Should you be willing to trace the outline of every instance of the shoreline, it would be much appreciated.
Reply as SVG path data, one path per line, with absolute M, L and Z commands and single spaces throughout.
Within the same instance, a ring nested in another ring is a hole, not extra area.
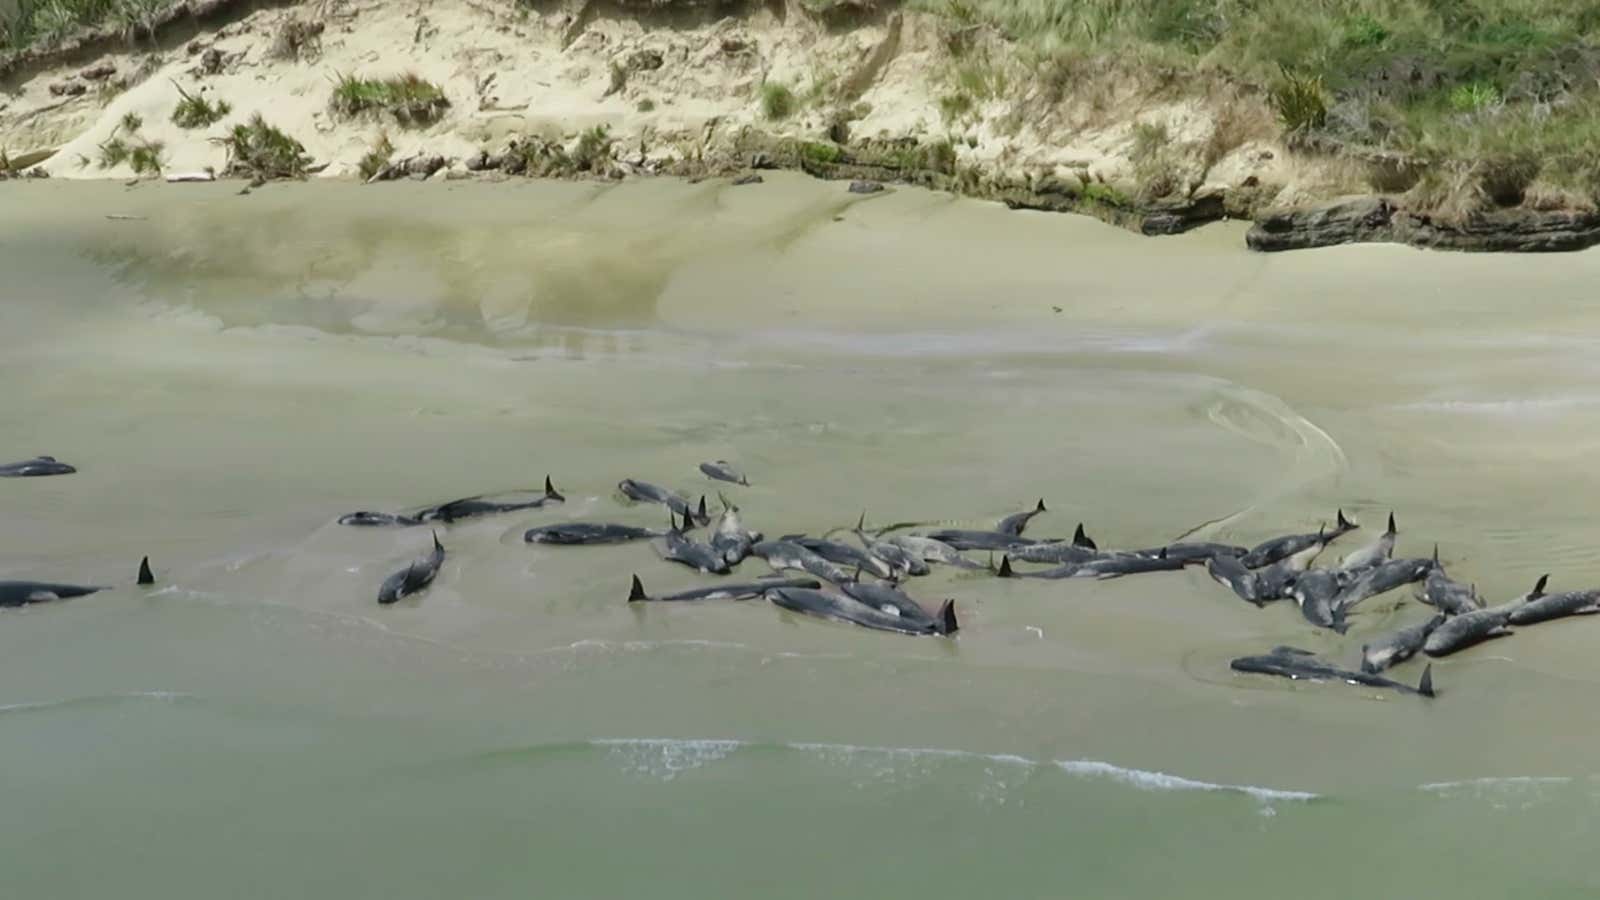
M 226 178 L 235 161 L 222 142 L 253 114 L 304 148 L 306 177 L 368 180 L 538 177 L 606 180 L 659 175 L 752 180 L 763 170 L 794 170 L 869 192 L 886 183 L 915 185 L 1022 209 L 1081 213 L 1147 236 L 1171 235 L 1227 218 L 1252 221 L 1245 245 L 1266 252 L 1361 243 L 1391 243 L 1429 249 L 1504 252 L 1572 251 L 1600 244 L 1600 212 L 1583 208 L 1514 206 L 1450 216 L 1420 211 L 1402 195 L 1361 190 L 1349 153 L 1284 135 L 1258 92 L 1225 81 L 1181 88 L 1121 72 L 1081 73 L 1065 95 L 1009 100 L 998 88 L 967 112 L 952 113 L 949 86 L 1004 79 L 1005 38 L 978 25 L 957 29 L 935 15 L 896 7 L 821 14 L 800 3 L 661 6 L 621 1 L 526 7 L 462 0 L 406 11 L 368 0 L 296 3 L 279 0 L 200 0 L 170 8 L 140 48 L 119 47 L 119 35 L 103 28 L 51 51 L 25 51 L 0 60 L 0 159 L 12 175 L 126 181 L 135 171 L 105 151 L 124 142 L 151 152 L 158 180 Z M 382 60 L 401 57 L 441 98 L 437 117 L 420 124 L 383 112 L 341 116 L 327 99 L 339 78 L 397 74 Z M 204 127 L 181 129 L 169 123 L 174 104 L 189 96 L 217 102 L 232 113 Z

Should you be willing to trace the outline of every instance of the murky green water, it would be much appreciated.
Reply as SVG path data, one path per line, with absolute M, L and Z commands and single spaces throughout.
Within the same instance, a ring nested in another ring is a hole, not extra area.
M 1600 877 L 1590 858 L 1600 816 L 1599 620 L 1545 625 L 1436 664 L 1437 701 L 1231 675 L 1230 657 L 1292 642 L 1353 662 L 1363 639 L 1424 614 L 1400 593 L 1368 602 L 1348 638 L 1312 632 L 1289 605 L 1256 611 L 1194 571 L 1099 584 L 1010 582 L 944 571 L 913 585 L 923 599 L 958 598 L 959 640 L 910 639 L 792 618 L 764 604 L 626 605 L 631 572 L 659 591 L 701 582 L 647 547 L 535 548 L 519 540 L 529 525 L 575 517 L 664 525 L 659 511 L 621 506 L 612 488 L 625 475 L 709 493 L 694 465 L 718 456 L 742 462 L 756 484 L 735 490 L 751 525 L 773 534 L 892 519 L 984 523 L 1047 498 L 1038 533 L 1067 533 L 1082 519 L 1103 545 L 1145 545 L 1190 531 L 1243 543 L 1316 525 L 1340 505 L 1371 526 L 1396 509 L 1404 555 L 1440 550 L 1454 573 L 1501 599 L 1549 570 L 1561 588 L 1600 583 L 1596 482 L 1600 254 L 1534 258 L 1439 256 L 1385 247 L 1249 256 L 1233 226 L 1152 242 L 1071 217 L 1030 215 L 908 190 L 859 202 L 836 186 L 782 178 L 765 185 L 286 186 L 237 197 L 231 190 L 16 183 L 0 194 L 0 458 L 52 453 L 81 467 L 71 478 L 0 481 L 0 576 L 116 583 L 114 591 L 0 617 L 0 866 L 16 897 L 670 897 L 1105 897 L 1594 896 Z M 376 585 L 427 544 L 425 531 L 340 528 L 337 515 L 536 485 L 548 471 L 570 498 L 565 507 L 449 527 L 444 573 L 419 603 L 377 608 Z M 150 592 L 128 586 L 147 552 L 163 582 Z

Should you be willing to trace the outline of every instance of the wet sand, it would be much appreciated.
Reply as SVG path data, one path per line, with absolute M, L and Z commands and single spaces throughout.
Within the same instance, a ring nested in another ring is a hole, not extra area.
M 964 628 L 958 641 L 908 639 L 797 619 L 762 604 L 626 605 L 629 573 L 662 591 L 704 582 L 641 546 L 567 549 L 522 545 L 525 527 L 574 517 L 663 525 L 658 509 L 621 505 L 613 486 L 624 475 L 737 498 L 752 526 L 774 533 L 903 519 L 983 524 L 1047 498 L 1030 532 L 1065 535 L 1081 519 L 1103 546 L 1149 545 L 1217 520 L 1202 536 L 1244 544 L 1330 519 L 1340 504 L 1367 527 L 1334 546 L 1346 553 L 1397 511 L 1402 556 L 1440 549 L 1454 576 L 1505 599 L 1548 570 L 1563 589 L 1600 582 L 1592 480 L 1596 253 L 1530 258 L 1437 255 L 1381 246 L 1250 256 L 1232 224 L 1153 242 L 1077 217 L 1032 215 L 908 189 L 862 201 L 837 186 L 781 176 L 755 188 L 708 183 L 274 186 L 242 198 L 230 186 L 7 185 L 0 215 L 1 457 L 54 453 L 81 473 L 1 484 L 0 576 L 122 584 L 96 597 L 0 615 L 0 760 L 19 780 L 0 858 L 35 895 L 218 887 L 252 873 L 269 893 L 511 896 L 539 882 L 564 896 L 751 891 L 777 867 L 792 866 L 791 894 L 953 895 L 1002 884 L 1023 895 L 1125 896 L 1184 882 L 1195 896 L 1273 896 L 1287 881 L 1332 898 L 1373 882 L 1495 898 L 1515 884 L 1563 897 L 1600 887 L 1583 861 L 1598 800 L 1592 764 L 1595 619 L 1545 625 L 1436 664 L 1437 702 L 1233 675 L 1228 658 L 1290 642 L 1354 663 L 1363 639 L 1427 615 L 1404 591 L 1366 602 L 1346 639 L 1312 631 L 1289 604 L 1256 611 L 1195 571 L 1101 583 L 1008 582 L 945 571 L 912 584 L 922 600 L 956 597 Z M 343 529 L 336 516 L 537 485 L 550 472 L 567 505 L 447 528 L 445 571 L 421 600 L 379 610 L 377 583 L 427 545 L 427 531 Z M 694 466 L 713 457 L 741 462 L 753 488 L 709 483 Z M 1490 836 L 1480 855 L 1440 872 L 1440 853 Z M 148 593 L 129 586 L 146 552 L 163 583 Z M 821 828 L 844 846 L 793 851 Z M 301 857 L 292 874 L 261 860 Z M 104 865 L 65 874 L 86 853 Z

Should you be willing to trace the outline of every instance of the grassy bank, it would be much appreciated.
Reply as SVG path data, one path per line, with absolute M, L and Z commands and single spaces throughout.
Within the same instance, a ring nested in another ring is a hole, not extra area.
M 162 11 L 173 5 L 171 0 L 21 0 L 18 15 L 11 19 L 0 18 L 0 49 L 23 49 L 31 46 L 60 42 L 83 30 L 110 25 L 118 29 L 131 38 L 150 31 Z
M 1028 91 L 1057 71 L 1072 71 L 1088 61 L 1111 61 L 1117 68 L 1226 78 L 1263 91 L 1280 117 L 1279 125 L 1297 145 L 1365 161 L 1370 189 L 1387 192 L 1411 191 L 1416 204 L 1458 214 L 1489 205 L 1593 205 L 1600 194 L 1600 5 L 1588 0 L 1026 0 L 912 0 L 914 6 L 974 27 L 990 25 L 1021 46 L 1026 66 L 1044 76 L 1017 88 Z M 976 86 L 950 94 L 955 109 L 981 98 L 985 89 Z
M 1331 160 L 1349 176 L 1290 195 L 1290 203 L 1356 190 L 1405 195 L 1409 207 L 1460 219 L 1492 207 L 1590 208 L 1600 201 L 1600 3 L 1587 0 L 877 0 L 878 7 L 904 6 L 932 14 L 948 53 L 934 55 L 923 83 L 936 89 L 936 124 L 922 137 L 974 147 L 991 140 L 1003 159 L 1019 131 L 1035 146 L 1062 147 L 1082 132 L 1132 127 L 1127 147 L 1103 151 L 1127 155 L 1132 171 L 1115 185 L 1084 179 L 1082 190 L 1121 191 L 1134 205 L 1186 198 L 1229 153 L 1252 142 L 1285 143 L 1305 157 Z M 838 59 L 761 82 L 750 100 L 764 124 L 847 145 L 859 109 Z M 135 39 L 172 6 L 171 0 L 22 0 L 20 15 L 5 26 L 0 43 L 13 48 L 49 46 L 89 27 L 112 27 Z M 440 88 L 416 77 L 369 78 L 339 75 L 329 107 L 343 121 L 382 119 L 407 129 L 430 125 L 450 108 Z M 874 0 L 803 0 L 803 9 L 833 30 L 874 18 Z M 1192 101 L 1210 127 L 1183 128 L 1139 118 L 1140 103 L 1150 98 Z M 185 121 L 202 128 L 226 113 L 186 97 Z M 554 13 L 558 0 L 487 0 L 506 11 L 533 6 Z M 611 60 L 613 91 L 626 87 L 630 61 Z M 661 97 L 638 99 L 637 112 L 648 115 Z M 819 131 L 816 111 L 825 110 L 829 122 Z

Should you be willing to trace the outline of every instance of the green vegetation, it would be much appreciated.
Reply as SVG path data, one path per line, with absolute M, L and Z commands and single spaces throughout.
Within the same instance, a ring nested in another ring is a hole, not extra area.
M 1326 124 L 1328 112 L 1321 77 L 1306 75 L 1283 68 L 1280 77 L 1271 87 L 1268 94 L 1269 102 L 1288 132 L 1304 132 L 1321 128 Z
M 127 159 L 128 164 L 136 175 L 160 175 L 163 168 L 162 155 L 164 151 L 164 144 L 159 141 L 142 140 L 131 147 Z
M 610 160 L 612 147 L 616 141 L 610 135 L 608 126 L 598 125 L 581 133 L 576 149 L 572 156 L 573 161 L 579 171 L 598 171 Z
M 123 116 L 110 137 L 99 145 L 99 165 L 103 168 L 111 168 L 126 162 L 137 176 L 159 175 L 163 168 L 164 143 L 140 137 L 137 133 L 143 124 L 143 119 L 132 111 Z
M 174 84 L 180 95 L 180 99 L 171 116 L 171 121 L 180 128 L 188 130 L 210 126 L 221 120 L 231 112 L 231 105 L 224 101 L 211 101 L 201 96 L 188 94 L 180 85 Z
M 228 174 L 247 176 L 261 181 L 288 178 L 300 178 L 306 175 L 310 162 L 302 144 L 264 121 L 259 112 L 247 123 L 234 126 L 226 137 L 214 140 L 227 148 L 229 153 Z
M 22 48 L 37 44 L 58 44 L 85 29 L 107 26 L 115 28 L 128 38 L 151 34 L 158 15 L 172 4 L 168 0 L 22 0 L 17 17 L 9 23 L 0 22 L 0 47 Z
M 636 108 L 639 113 L 649 113 L 654 111 L 656 107 L 655 102 L 650 98 L 646 98 L 639 101 Z
M 369 181 L 388 165 L 396 149 L 385 131 L 380 134 L 377 140 L 359 162 L 359 171 L 363 181 Z
M 828 166 L 838 163 L 842 157 L 842 150 L 834 144 L 815 142 L 803 142 L 798 145 L 797 151 L 802 161 L 817 166 Z
M 797 108 L 798 102 L 792 90 L 782 83 L 768 82 L 761 86 L 761 105 L 764 116 L 769 120 L 776 121 L 788 118 Z
M 336 83 L 330 105 L 335 114 L 347 117 L 383 114 L 392 115 L 401 125 L 428 125 L 439 119 L 450 105 L 441 88 L 413 73 L 406 73 L 400 76 L 383 79 L 368 79 L 341 75 Z
M 970 94 L 955 92 L 946 95 L 940 98 L 939 103 L 942 117 L 947 122 L 952 122 L 960 120 L 970 114 L 974 108 L 974 100 Z
M 126 162 L 131 152 L 128 142 L 120 137 L 114 136 L 99 144 L 99 164 L 101 168 L 111 168 Z
M 954 34 L 987 24 L 1020 45 L 1013 56 L 1032 71 L 992 87 L 964 54 L 940 105 L 947 120 L 964 117 L 990 89 L 1019 97 L 1033 91 L 1049 102 L 1083 95 L 1076 76 L 1108 71 L 1146 79 L 1160 89 L 1204 91 L 1209 84 L 1244 83 L 1266 95 L 1285 133 L 1318 137 L 1322 147 L 1373 150 L 1418 161 L 1440 172 L 1432 181 L 1493 203 L 1518 193 L 1501 189 L 1522 179 L 1533 162 L 1535 183 L 1558 185 L 1592 199 L 1600 199 L 1600 173 L 1590 141 L 1600 130 L 1600 81 L 1595 76 L 1600 50 L 1600 3 L 1588 0 L 1278 0 L 908 0 L 912 6 L 946 17 Z M 1495 173 L 1513 172 L 1504 182 Z

